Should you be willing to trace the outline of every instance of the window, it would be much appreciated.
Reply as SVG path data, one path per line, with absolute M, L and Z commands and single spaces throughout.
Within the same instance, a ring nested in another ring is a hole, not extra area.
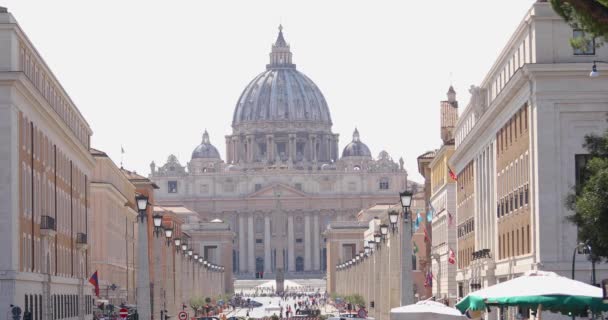
M 200 193 L 203 194 L 208 194 L 209 192 L 209 186 L 207 184 L 204 184 L 200 185 Z
M 295 183 L 295 189 L 298 189 L 296 190 L 302 191 L 302 184 L 300 183 Z
M 176 193 L 178 192 L 177 185 L 177 181 L 168 181 L 168 193 Z
M 382 178 L 379 183 L 379 189 L 382 190 L 388 190 L 389 188 L 389 182 L 388 178 Z
M 580 30 L 573 30 L 573 36 L 571 42 L 574 48 L 573 52 L 575 56 L 576 55 L 595 55 L 595 39 L 587 36 L 584 31 Z
M 355 182 L 349 182 L 348 185 L 348 191 L 356 191 L 357 187 L 357 186 Z
M 302 243 L 303 241 L 303 239 L 301 238 L 297 238 L 296 241 L 296 243 Z
M 260 190 L 261 190 L 262 186 L 261 184 L 255 184 L 254 189 L 256 192 Z
M 262 244 L 263 243 L 263 239 L 256 239 L 256 244 Z

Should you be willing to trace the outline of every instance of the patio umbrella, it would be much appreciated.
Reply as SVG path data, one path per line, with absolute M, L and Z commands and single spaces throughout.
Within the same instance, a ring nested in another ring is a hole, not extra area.
M 390 314 L 390 320 L 464 320 L 467 318 L 461 314 L 459 310 L 445 305 L 441 303 L 427 300 L 428 301 L 420 301 L 415 304 L 403 306 L 391 309 Z
M 608 310 L 608 304 L 604 304 L 602 300 L 602 289 L 574 280 L 560 276 L 552 272 L 536 271 L 528 271 L 523 276 L 480 290 L 471 293 L 461 300 L 455 307 L 464 313 L 468 310 L 476 311 L 483 310 L 488 306 L 517 306 L 533 308 L 566 314 L 587 315 L 587 309 L 595 313 Z

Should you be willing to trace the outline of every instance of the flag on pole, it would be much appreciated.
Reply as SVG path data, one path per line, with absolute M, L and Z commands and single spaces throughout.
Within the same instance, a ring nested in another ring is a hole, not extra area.
M 96 270 L 92 275 L 89 280 L 89 284 L 90 283 L 94 286 L 95 294 L 98 298 L 100 296 L 99 291 L 99 287 L 98 274 Z
M 449 211 L 447 212 L 448 218 L 448 227 L 450 227 L 454 225 L 454 221 L 453 216 Z
M 419 249 L 416 242 L 414 240 L 413 245 L 413 253 L 416 254 L 419 250 Z
M 457 181 L 457 176 L 452 170 L 449 166 L 448 168 L 449 170 L 449 174 L 452 180 L 453 179 L 455 181 Z
M 427 213 L 427 222 L 432 222 L 432 220 L 434 213 L 434 209 L 431 204 L 430 207 Z
M 449 247 L 448 254 L 448 262 L 451 264 L 455 264 L 456 262 L 456 257 L 454 251 L 450 248 Z
M 418 215 L 414 223 L 414 228 L 416 232 L 419 228 L 420 224 L 420 219 L 421 221 L 420 216 L 418 212 Z
M 424 227 L 424 238 L 425 242 L 431 242 L 430 238 L 427 231 L 426 227 Z
M 433 275 L 431 271 L 429 270 L 426 275 L 424 285 L 426 287 L 432 287 L 433 277 Z

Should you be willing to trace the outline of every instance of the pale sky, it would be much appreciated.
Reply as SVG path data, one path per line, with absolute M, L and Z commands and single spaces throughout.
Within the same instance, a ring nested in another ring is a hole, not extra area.
M 330 108 L 334 133 L 340 133 L 340 151 L 351 139 L 355 126 L 375 157 L 384 149 L 396 160 L 403 156 L 411 179 L 422 181 L 417 171 L 416 156 L 440 146 L 439 127 L 439 100 L 445 100 L 450 82 L 454 85 L 462 112 L 468 102 L 468 88 L 473 84 L 479 84 L 534 0 L 363 1 L 345 0 L 210 1 L 190 0 L 159 1 L 0 0 L 0 6 L 8 7 L 87 120 L 93 131 L 92 146 L 108 153 L 118 165 L 121 160 L 121 144 L 125 148 L 124 166 L 147 176 L 150 163 L 153 159 L 160 166 L 174 153 L 184 166 L 207 128 L 213 143 L 225 159 L 225 135 L 231 132 L 232 115 L 237 99 L 250 80 L 265 69 L 271 44 L 276 38 L 278 24 L 283 23 L 285 38 L 290 45 L 297 68 L 312 79 L 323 92 Z

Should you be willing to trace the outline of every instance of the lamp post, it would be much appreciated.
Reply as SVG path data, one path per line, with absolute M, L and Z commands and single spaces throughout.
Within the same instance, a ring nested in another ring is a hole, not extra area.
M 412 260 L 411 256 L 412 248 L 411 242 L 412 232 L 410 214 L 409 210 L 411 206 L 412 197 L 413 193 L 407 190 L 399 193 L 401 205 L 403 209 L 403 232 L 401 232 L 403 248 L 401 251 L 401 264 L 402 268 L 401 287 L 401 305 L 409 305 L 414 303 L 414 298 L 412 278 Z
M 389 228 L 387 224 L 381 224 L 380 227 L 380 231 L 383 242 L 387 240 L 388 231 L 388 227 Z
M 135 199 L 137 204 L 138 214 L 138 261 L 137 284 L 137 311 L 140 319 L 151 319 L 151 312 L 149 268 L 148 251 L 147 215 L 148 197 L 144 195 L 138 194 Z
M 598 70 L 597 69 L 597 63 L 604 63 L 608 64 L 608 61 L 594 60 L 596 61 L 593 61 L 592 71 L 590 72 L 589 76 L 593 78 L 598 77 L 599 77 L 600 74 Z
M 572 279 L 575 279 L 575 265 L 576 259 L 575 261 L 576 255 L 577 253 L 582 254 L 586 254 L 591 255 L 592 269 L 592 285 L 596 285 L 595 263 L 595 261 L 592 253 L 592 249 L 590 245 L 586 242 L 582 243 L 580 243 L 574 248 L 572 262 Z
M 169 227 L 164 229 L 166 241 L 166 245 L 169 246 L 171 245 L 171 241 L 173 232 L 173 229 Z
M 160 313 L 160 320 L 164 320 L 164 315 L 162 311 L 162 307 L 165 303 L 162 301 L 163 297 L 162 293 L 164 288 L 162 288 L 161 264 L 162 244 L 163 230 L 164 232 L 163 223 L 163 217 L 162 213 L 155 212 L 153 216 L 154 236 L 154 243 L 155 241 L 154 250 L 154 276 L 153 291 L 152 295 L 153 299 L 152 306 L 152 312 L 155 314 Z

